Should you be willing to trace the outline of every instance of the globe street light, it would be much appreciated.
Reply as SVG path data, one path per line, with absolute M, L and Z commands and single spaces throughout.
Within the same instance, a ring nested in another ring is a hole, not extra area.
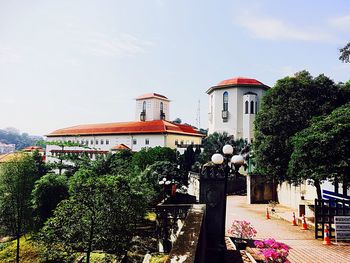
M 232 156 L 234 149 L 232 146 L 227 144 L 228 145 L 223 146 L 222 151 L 224 155 L 223 155 L 219 153 L 215 153 L 211 158 L 212 162 L 216 165 L 224 165 L 224 189 L 223 212 L 222 216 L 223 220 L 222 227 L 222 237 L 221 239 L 223 243 L 224 246 L 224 242 L 226 230 L 225 225 L 226 227 L 226 217 L 227 195 L 227 183 L 229 174 L 232 168 L 234 167 L 234 171 L 236 175 L 237 174 L 240 166 L 244 164 L 244 160 L 243 156 L 239 155 L 234 155 Z

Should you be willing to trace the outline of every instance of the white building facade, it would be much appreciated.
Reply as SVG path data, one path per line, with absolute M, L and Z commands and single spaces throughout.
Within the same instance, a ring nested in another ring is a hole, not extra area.
M 136 121 L 130 122 L 123 122 L 81 125 L 60 129 L 52 132 L 46 136 L 48 142 L 69 142 L 79 144 L 79 146 L 69 147 L 60 147 L 56 145 L 47 145 L 46 152 L 46 157 L 48 162 L 57 160 L 57 156 L 63 154 L 87 154 L 90 158 L 95 159 L 97 155 L 106 154 L 116 149 L 126 148 L 132 151 L 139 151 L 143 148 L 156 147 L 154 146 L 168 147 L 176 149 L 178 145 L 192 144 L 196 145 L 200 144 L 204 136 L 195 130 L 192 126 L 174 123 L 169 121 L 169 104 L 170 100 L 164 96 L 155 93 L 146 94 L 136 98 Z
M 253 132 L 255 116 L 259 108 L 262 96 L 269 87 L 254 79 L 238 77 L 222 81 L 215 86 L 211 87 L 206 91 L 209 96 L 209 134 L 216 132 L 226 132 L 238 139 L 242 138 L 250 142 L 253 140 L 254 136 Z

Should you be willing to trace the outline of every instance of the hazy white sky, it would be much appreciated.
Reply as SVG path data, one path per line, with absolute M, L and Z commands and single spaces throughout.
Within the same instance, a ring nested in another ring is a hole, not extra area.
M 0 0 L 0 103 L 1 107 L 0 128 L 12 126 L 30 134 L 43 135 L 56 129 L 78 124 L 134 120 L 134 98 L 142 94 L 152 92 L 160 93 L 171 99 L 171 119 L 179 117 L 185 122 L 196 124 L 197 106 L 200 99 L 201 126 L 207 128 L 207 89 L 222 80 L 236 76 L 243 76 L 255 78 L 270 86 L 278 79 L 304 69 L 308 70 L 314 75 L 324 73 L 336 81 L 344 82 L 350 79 L 350 65 L 338 61 L 338 49 L 350 40 L 350 0 L 287 0 L 283 1 L 269 0 L 216 1 L 204 0 L 109 0 L 50 0 Z

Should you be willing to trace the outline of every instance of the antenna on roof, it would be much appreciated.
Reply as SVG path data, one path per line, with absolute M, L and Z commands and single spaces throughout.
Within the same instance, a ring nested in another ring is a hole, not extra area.
M 200 127 L 200 100 L 198 100 L 198 104 L 196 118 L 196 125 L 199 131 Z

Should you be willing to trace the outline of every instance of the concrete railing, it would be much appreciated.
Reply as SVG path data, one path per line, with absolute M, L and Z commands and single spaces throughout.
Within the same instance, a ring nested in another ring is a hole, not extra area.
M 206 206 L 203 204 L 193 204 L 189 210 L 176 240 L 173 245 L 168 258 L 167 263 L 173 263 L 177 262 L 188 263 L 200 263 L 205 262 L 205 246 L 206 242 L 204 225 L 205 216 L 205 212 Z

